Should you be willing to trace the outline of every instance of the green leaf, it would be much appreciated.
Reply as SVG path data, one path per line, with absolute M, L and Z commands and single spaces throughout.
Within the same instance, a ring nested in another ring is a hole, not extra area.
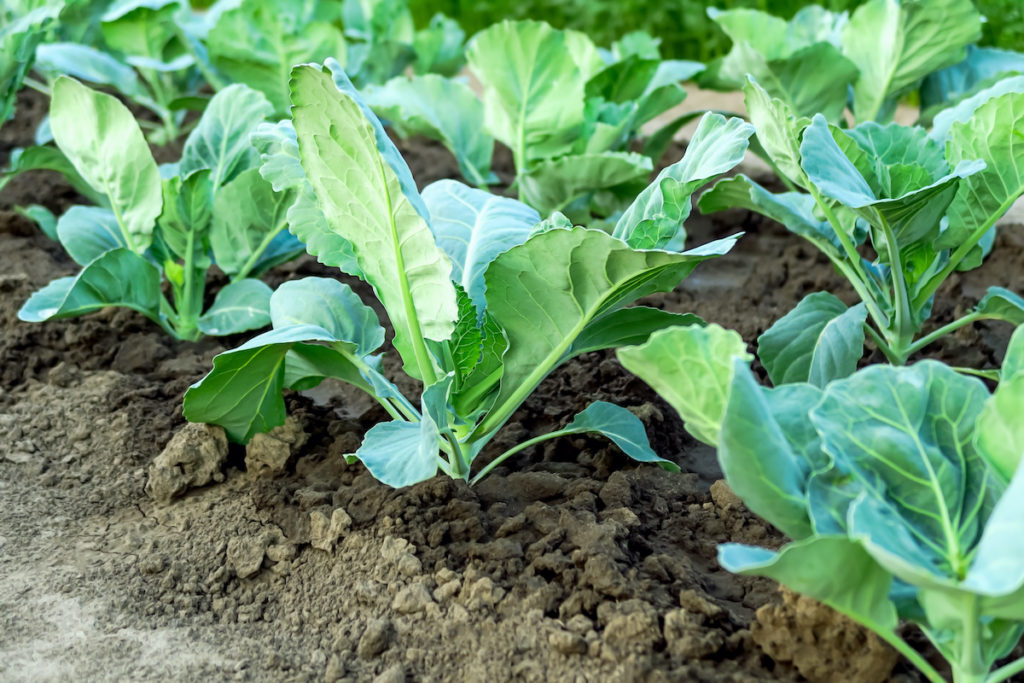
M 718 181 L 710 190 L 701 195 L 697 205 L 704 214 L 735 208 L 742 208 L 762 214 L 780 223 L 794 233 L 806 238 L 827 253 L 838 255 L 841 244 L 831 225 L 828 221 L 818 219 L 814 214 L 816 203 L 811 195 L 801 192 L 790 192 L 773 194 L 743 174 Z M 864 234 L 854 236 L 854 243 L 858 243 L 864 239 Z
M 452 263 L 451 278 L 465 288 L 477 310 L 482 313 L 486 308 L 484 272 L 497 255 L 527 240 L 532 229 L 540 220 L 540 215 L 533 209 L 519 201 L 472 188 L 452 180 L 439 180 L 426 187 L 422 196 L 430 214 L 430 223 L 438 245 L 448 256 Z
M 964 587 L 974 592 L 993 597 L 1006 596 L 1024 588 L 1024 557 L 1018 545 L 1007 540 L 1024 538 L 1024 468 L 1017 468 L 1004 492 L 986 521 L 984 531 L 974 553 L 972 564 L 963 583 Z M 1023 384 L 1019 384 L 1016 388 L 1018 418 L 1024 399 Z M 1018 427 L 1018 437 L 1024 436 L 1024 431 Z
M 974 311 L 986 319 L 1002 320 L 1016 326 L 1024 325 L 1024 298 L 1002 287 L 989 287 L 985 295 L 975 307 Z
M 396 421 L 380 423 L 372 427 L 366 434 L 362 443 L 355 455 L 376 479 L 389 486 L 399 488 L 412 485 L 431 478 L 436 474 L 438 467 L 438 440 L 440 436 L 433 421 L 425 418 L 419 423 Z
M 37 204 L 32 204 L 28 206 L 15 206 L 14 209 L 17 213 L 23 216 L 37 224 L 42 232 L 48 237 L 53 240 L 59 240 L 57 229 L 58 220 L 48 208 Z
M 628 308 L 615 310 L 600 317 L 589 324 L 573 343 L 569 351 L 570 356 L 574 357 L 584 353 L 645 343 L 652 334 L 666 328 L 678 326 L 703 326 L 705 322 L 696 315 L 674 313 L 644 306 L 635 306 Z
M 652 386 L 679 414 L 689 432 L 697 439 L 712 446 L 719 444 L 719 432 L 727 403 L 729 387 L 732 381 L 735 358 L 747 362 L 754 358 L 746 352 L 746 345 L 738 333 L 713 324 L 706 326 L 671 327 L 652 334 L 644 345 L 619 349 L 617 355 L 624 367 Z
M 156 267 L 129 249 L 119 248 L 103 253 L 75 276 L 60 278 L 34 293 L 18 312 L 19 319 L 29 322 L 75 317 L 110 306 L 126 307 L 137 311 L 158 322 L 161 297 L 160 286 L 160 274 Z
M 823 389 L 830 381 L 848 376 L 854 372 L 863 351 L 866 310 L 863 304 L 850 308 L 829 292 L 818 292 L 806 296 L 795 308 L 778 320 L 758 338 L 758 355 L 775 386 L 796 382 L 808 382 Z
M 206 335 L 223 335 L 234 334 L 266 326 L 270 323 L 269 309 L 272 292 L 269 286 L 259 280 L 249 278 L 245 278 L 229 284 L 219 291 L 213 303 L 198 320 L 198 327 Z
M 486 128 L 489 133 L 513 150 L 519 170 L 524 170 L 529 160 L 558 154 L 570 146 L 583 120 L 584 79 L 570 49 L 576 41 L 567 39 L 567 34 L 541 22 L 507 20 L 481 31 L 470 42 L 467 48 L 468 65 L 483 85 Z
M 856 9 L 843 30 L 842 41 L 843 53 L 860 69 L 860 76 L 853 88 L 853 111 L 858 122 L 877 119 L 889 100 L 900 95 L 930 73 L 957 63 L 966 57 L 966 45 L 977 42 L 981 35 L 981 17 L 970 0 L 871 0 Z
M 455 157 L 464 178 L 478 188 L 498 179 L 490 170 L 494 141 L 484 130 L 484 106 L 466 83 L 433 75 L 411 77 L 399 76 L 378 87 L 367 89 L 365 94 L 368 103 L 378 114 L 388 120 L 402 136 L 421 135 L 440 141 Z
M 413 48 L 416 54 L 415 70 L 416 74 L 436 73 L 451 77 L 456 75 L 463 66 L 465 59 L 465 33 L 456 21 L 438 12 L 431 19 L 427 27 L 416 32 L 413 41 Z
M 845 21 L 845 16 L 828 12 L 817 6 L 803 8 L 790 23 L 760 11 L 744 9 L 721 11 L 709 8 L 709 16 L 718 23 L 735 43 L 722 63 L 719 75 L 740 87 L 750 75 L 773 97 L 780 98 L 798 115 L 809 116 L 821 112 L 831 121 L 837 121 L 845 107 L 848 88 L 858 75 L 857 67 L 842 55 L 836 46 L 838 30 Z
M 690 213 L 692 193 L 701 186 L 736 166 L 742 160 L 754 127 L 738 118 L 727 119 L 719 114 L 708 113 L 702 119 L 681 160 L 661 171 L 656 179 L 639 195 L 616 223 L 613 235 L 636 248 L 661 248 L 678 250 L 682 248 L 686 234 L 682 224 Z
M 359 103 L 350 94 L 339 91 L 329 72 L 304 65 L 293 70 L 293 114 L 302 164 L 328 220 L 329 230 L 352 242 L 360 269 L 381 300 L 396 331 L 394 343 L 406 363 L 407 373 L 424 380 L 427 361 L 419 350 L 423 339 L 444 340 L 450 337 L 457 314 L 455 291 L 450 279 L 451 263 L 436 243 L 425 218 L 416 208 L 423 203 L 418 194 L 413 197 L 402 187 L 400 176 L 379 152 L 374 125 L 366 117 Z
M 791 384 L 769 390 L 758 385 L 744 359 L 733 358 L 733 373 L 718 439 L 720 465 L 729 485 L 753 512 L 770 522 L 793 539 L 804 539 L 813 533 L 807 492 L 812 471 L 821 467 L 823 458 L 819 439 L 808 416 L 808 407 L 817 403 L 821 396 L 820 390 L 808 384 Z
M 994 79 L 1001 79 L 1013 74 L 1024 72 L 1024 57 L 1021 53 L 990 47 L 979 47 L 975 45 L 967 45 L 967 57 L 959 63 L 928 75 L 923 81 L 920 91 L 922 111 L 926 112 L 931 109 L 941 106 L 950 106 L 978 91 L 979 87 L 986 83 L 992 83 Z
M 10 7 L 5 2 L 3 14 L 4 25 L 0 29 L 0 125 L 13 117 L 18 92 L 21 90 L 24 80 L 32 68 L 38 46 L 45 37 L 45 32 L 52 21 L 57 20 L 63 5 L 55 3 L 48 6 L 18 8 Z
M 921 241 L 929 241 L 939 234 L 941 218 L 962 184 L 963 179 L 977 173 L 984 168 L 984 161 L 960 162 L 953 172 L 936 178 L 921 166 L 887 165 L 884 158 L 873 158 L 842 131 L 829 125 L 819 114 L 807 128 L 800 149 L 806 174 L 823 194 L 843 204 L 877 228 L 887 224 L 892 230 L 900 248 Z M 846 149 L 841 148 L 836 138 L 842 141 Z M 852 149 L 857 163 L 850 156 Z
M 1024 327 L 1019 326 L 1012 335 L 1006 351 L 1001 370 L 1001 378 L 1011 378 L 1020 373 L 1024 373 Z
M 251 142 L 259 150 L 261 157 L 260 175 L 272 184 L 274 191 L 280 193 L 291 190 L 295 191 L 295 200 L 287 212 L 288 230 L 323 264 L 336 267 L 349 274 L 361 277 L 361 272 L 356 261 L 352 245 L 347 239 L 331 231 L 322 210 L 318 206 L 316 196 L 301 164 L 295 131 L 289 119 L 275 124 L 260 124 L 251 136 Z
M 162 208 L 161 184 L 157 166 L 139 127 L 130 111 L 114 97 L 94 91 L 67 77 L 61 77 L 54 83 L 50 117 L 54 139 L 80 175 L 93 189 L 106 197 L 114 211 L 127 245 L 139 255 L 151 244 L 153 228 Z
M 173 47 L 172 43 L 176 40 L 175 29 L 175 16 L 182 6 L 180 0 L 114 0 L 101 16 L 103 37 L 108 46 L 129 56 L 142 57 L 163 62 L 166 57 L 174 58 L 168 53 Z
M 298 280 L 288 281 L 278 286 L 270 300 L 270 316 L 275 329 L 283 329 L 292 326 L 313 325 L 327 331 L 333 338 L 354 345 L 354 352 L 362 357 L 368 356 L 384 344 L 384 330 L 372 308 L 366 306 L 349 286 L 329 278 L 308 277 Z
M 84 267 L 101 255 L 114 249 L 127 246 L 119 229 L 116 218 L 111 210 L 98 207 L 72 206 L 57 222 L 57 238 L 74 261 Z
M 897 611 L 889 596 L 892 578 L 864 549 L 859 543 L 840 536 L 819 536 L 788 544 L 778 553 L 739 544 L 726 544 L 719 546 L 719 563 L 730 572 L 772 578 L 794 591 L 819 601 L 867 626 L 878 633 L 893 633 L 898 625 Z
M 263 93 L 271 103 L 274 114 L 285 115 L 289 107 L 289 82 L 291 66 L 299 63 L 320 62 L 330 57 L 345 59 L 346 44 L 341 31 L 327 21 L 319 20 L 311 14 L 317 4 L 280 0 L 255 2 L 248 0 L 222 13 L 206 41 L 210 59 L 216 69 L 233 81 L 243 83 Z
M 272 185 L 261 176 L 259 169 L 251 168 L 240 174 L 219 191 L 214 200 L 210 242 L 216 263 L 226 274 L 234 276 L 244 270 L 258 274 L 261 256 L 269 246 L 274 237 L 287 227 L 288 212 L 294 202 L 295 191 L 274 192 Z
M 821 436 L 822 446 L 841 470 L 852 473 L 863 491 L 849 511 L 849 534 L 862 539 L 871 555 L 901 578 L 924 576 L 957 578 L 965 573 L 971 549 L 976 543 L 999 488 L 972 441 L 975 423 L 989 394 L 980 380 L 962 376 L 939 362 L 925 361 L 909 367 L 873 366 L 828 386 L 820 403 L 811 411 L 810 418 Z
M 36 170 L 51 170 L 61 173 L 74 190 L 99 206 L 109 206 L 107 196 L 101 192 L 94 189 L 78 172 L 73 164 L 60 149 L 50 146 L 34 146 L 23 149 L 16 149 L 12 151 L 7 171 L 0 175 L 0 190 L 17 175 L 24 172 Z
M 183 411 L 187 420 L 222 425 L 231 440 L 244 443 L 255 436 L 285 422 L 285 406 L 281 393 L 285 386 L 292 386 L 324 372 L 376 394 L 360 371 L 374 374 L 369 355 L 383 344 L 384 332 L 373 313 L 347 285 L 323 277 L 284 282 L 270 298 L 270 315 L 275 329 L 258 336 L 238 348 L 215 357 L 213 370 L 186 392 Z M 302 363 L 292 362 L 292 370 L 288 371 L 288 357 L 295 359 L 297 354 Z M 312 346 L 310 342 L 328 342 L 333 348 Z
M 36 69 L 52 78 L 65 75 L 101 85 L 110 85 L 122 94 L 135 99 L 146 98 L 145 92 L 142 88 L 135 70 L 108 54 L 88 45 L 58 42 L 40 45 L 36 52 Z
M 1004 374 L 995 392 L 985 405 L 979 416 L 974 437 L 976 447 L 982 456 L 1004 481 L 1010 481 L 1016 471 L 1024 469 L 1019 466 L 1024 454 L 1024 422 L 1021 418 L 1024 413 L 1024 371 L 1006 375 L 1006 367 L 1004 363 Z
M 1024 92 L 1024 75 L 1003 79 L 984 89 L 937 113 L 934 118 L 932 129 L 929 134 L 932 139 L 943 143 L 948 141 L 950 131 L 954 123 L 968 123 L 980 107 L 995 98 L 1010 93 L 1019 93 Z
M 798 186 L 806 188 L 809 182 L 803 169 L 800 145 L 804 129 L 809 125 L 810 120 L 805 117 L 797 117 L 790 106 L 777 97 L 773 97 L 749 75 L 743 86 L 745 105 L 750 120 L 757 132 L 757 139 L 769 157 L 782 175 Z
M 195 266 L 204 269 L 210 267 L 205 239 L 211 223 L 214 205 L 213 192 L 210 170 L 202 169 L 193 172 L 183 178 L 176 176 L 163 182 L 163 212 L 159 219 L 159 232 L 164 242 L 178 258 L 191 261 Z
M 620 104 L 637 100 L 646 93 L 649 84 L 654 78 L 660 64 L 660 59 L 645 59 L 635 56 L 630 56 L 607 66 L 587 80 L 585 87 L 585 98 L 601 98 L 607 101 Z
M 597 154 L 568 155 L 540 161 L 532 165 L 529 171 L 519 176 L 522 200 L 535 208 L 543 215 L 562 210 L 574 200 L 585 194 L 634 182 L 642 182 L 648 178 L 653 168 L 651 160 L 646 156 L 629 152 L 606 152 Z
M 592 403 L 584 410 L 576 415 L 568 425 L 559 431 L 563 433 L 598 433 L 613 441 L 628 457 L 640 462 L 658 463 L 663 469 L 672 472 L 680 471 L 676 464 L 660 457 L 651 449 L 644 425 L 634 414 L 625 408 L 601 400 Z
M 637 251 L 602 231 L 574 228 L 551 230 L 534 235 L 526 243 L 502 253 L 485 272 L 488 309 L 509 337 L 509 348 L 504 357 L 504 370 L 497 406 L 509 401 L 516 405 L 566 356 L 575 341 L 594 321 L 638 298 L 655 292 L 671 290 L 702 261 L 727 252 L 735 241 L 727 238 L 684 253 L 660 251 Z
M 979 107 L 967 123 L 952 123 L 947 144 L 947 156 L 950 164 L 959 164 L 968 159 L 980 159 L 986 164 L 983 170 L 965 179 L 948 210 L 949 227 L 940 237 L 937 244 L 940 248 L 958 246 L 975 235 L 979 237 L 1000 218 L 1024 192 L 1024 165 L 1020 162 L 1024 154 L 1024 92 L 1011 92 L 991 99 Z
M 180 175 L 184 177 L 196 170 L 209 169 L 211 173 L 211 182 L 215 193 L 242 171 L 254 164 L 255 151 L 249 141 L 250 134 L 273 110 L 272 105 L 261 93 L 241 84 L 234 84 L 218 92 L 211 100 L 198 123 L 186 140 L 179 168 Z

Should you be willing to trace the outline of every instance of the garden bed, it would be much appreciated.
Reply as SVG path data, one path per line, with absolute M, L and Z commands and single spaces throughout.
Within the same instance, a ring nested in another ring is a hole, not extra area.
M 213 356 L 241 339 L 176 343 L 141 316 L 122 310 L 36 325 L 19 322 L 15 313 L 30 293 L 53 278 L 76 270 L 61 249 L 10 208 L 37 202 L 59 213 L 75 196 L 56 176 L 36 171 L 7 186 L 0 202 L 0 617 L 0 679 L 189 680 L 201 679 L 292 680 L 689 680 L 918 680 L 917 674 L 859 627 L 809 602 L 783 598 L 769 580 L 734 576 L 716 566 L 716 544 L 733 541 L 779 547 L 783 536 L 751 515 L 721 482 L 713 450 L 687 436 L 676 413 L 642 382 L 625 372 L 610 353 L 584 356 L 553 374 L 514 417 L 493 452 L 563 424 L 594 399 L 612 400 L 642 416 L 656 452 L 682 466 L 683 475 L 633 464 L 603 439 L 565 438 L 524 451 L 474 488 L 442 477 L 398 492 L 374 481 L 362 467 L 343 461 L 383 412 L 340 383 L 287 399 L 307 439 L 282 474 L 271 477 L 245 471 L 244 448 L 231 446 L 223 479 L 164 506 L 146 496 L 147 467 L 182 426 L 181 399 L 185 389 L 208 371 Z M 731 254 L 703 265 L 674 292 L 646 302 L 738 329 L 748 344 L 810 291 L 829 290 L 852 302 L 851 293 L 821 254 L 776 224 L 740 210 L 689 221 L 691 246 L 744 230 L 745 236 Z M 942 325 L 974 304 L 992 282 L 1024 292 L 1024 233 L 1005 230 L 983 269 L 952 277 L 940 294 L 931 324 Z M 997 367 L 1011 331 L 1009 325 L 980 322 L 929 347 L 928 354 L 958 366 Z M 454 175 L 457 168 L 440 146 L 413 140 L 402 148 L 419 183 Z M 27 93 L 0 140 L 0 164 L 12 147 L 27 144 L 46 103 Z M 281 279 L 328 272 L 306 257 L 278 271 Z M 332 518 L 339 533 L 332 549 L 324 549 L 323 533 L 312 524 Z

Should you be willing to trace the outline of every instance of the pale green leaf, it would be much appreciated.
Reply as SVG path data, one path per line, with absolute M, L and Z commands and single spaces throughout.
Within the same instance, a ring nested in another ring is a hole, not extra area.
M 725 410 L 734 369 L 734 358 L 749 362 L 754 357 L 746 352 L 746 346 L 739 334 L 716 325 L 701 327 L 695 325 L 686 327 L 672 327 L 653 334 L 644 345 L 618 349 L 617 356 L 624 367 L 652 386 L 680 415 L 687 430 L 697 439 L 712 446 L 718 446 L 720 429 Z
M 106 197 L 114 211 L 127 245 L 139 255 L 151 244 L 155 222 L 162 209 L 161 183 L 157 166 L 139 127 L 130 111 L 114 97 L 94 91 L 68 77 L 61 77 L 54 83 L 51 107 L 51 125 L 55 141 L 81 176 L 92 188 Z
M 420 339 L 446 340 L 451 334 L 457 314 L 455 291 L 450 278 L 451 262 L 437 245 L 426 220 L 403 189 L 399 176 L 380 154 L 374 128 L 355 99 L 339 90 L 329 72 L 310 66 L 301 66 L 293 71 L 293 115 L 302 164 L 327 218 L 329 230 L 352 242 L 361 271 L 383 302 L 396 332 L 395 343 L 411 375 L 422 378 L 424 360 L 414 350 Z
M 205 335 L 223 335 L 234 334 L 263 327 L 270 323 L 269 305 L 272 292 L 269 286 L 259 280 L 247 277 L 227 285 L 217 293 L 213 303 L 198 320 L 198 327 Z

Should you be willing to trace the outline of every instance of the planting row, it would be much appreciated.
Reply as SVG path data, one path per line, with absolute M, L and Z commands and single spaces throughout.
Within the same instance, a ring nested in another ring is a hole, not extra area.
M 644 426 L 628 409 L 594 402 L 565 426 L 478 461 L 488 443 L 554 368 L 586 352 L 616 348 L 624 366 L 653 385 L 679 412 L 694 437 L 716 447 L 728 482 L 749 506 L 795 541 L 780 552 L 723 546 L 720 562 L 735 571 L 768 575 L 853 617 L 899 649 L 934 682 L 943 678 L 895 632 L 900 620 L 917 622 L 951 665 L 956 681 L 1001 681 L 1024 669 L 1024 658 L 991 671 L 1024 634 L 1024 420 L 1024 298 L 995 286 L 963 316 L 938 327 L 928 323 L 933 301 L 952 272 L 979 267 L 995 243 L 995 226 L 1024 189 L 1024 56 L 968 46 L 979 36 L 980 17 L 969 2 L 871 1 L 849 16 L 809 7 L 788 23 L 751 10 L 712 13 L 736 43 L 712 79 L 744 90 L 747 118 L 704 112 L 684 156 L 647 183 L 654 164 L 689 114 L 652 133 L 637 154 L 642 127 L 683 100 L 682 82 L 703 67 L 659 59 L 656 40 L 636 33 L 601 51 L 584 35 L 534 22 L 505 22 L 475 35 L 464 52 L 458 27 L 442 16 L 420 33 L 391 5 L 221 2 L 201 16 L 176 3 L 116 3 L 98 17 L 78 3 L 24 12 L 3 31 L 36 55 L 36 76 L 15 75 L 52 94 L 51 111 L 33 146 L 12 155 L 9 175 L 40 168 L 59 170 L 88 202 L 55 217 L 40 205 L 23 208 L 83 269 L 36 292 L 19 312 L 30 323 L 76 316 L 110 306 L 131 307 L 180 340 L 272 328 L 216 358 L 212 371 L 185 394 L 185 418 L 222 426 L 233 441 L 245 442 L 285 421 L 284 389 L 302 391 L 333 377 L 369 394 L 392 419 L 373 426 L 351 458 L 388 486 L 408 486 L 439 474 L 476 482 L 513 455 L 547 439 L 582 432 L 604 434 L 633 459 L 679 469 L 651 449 Z M 813 292 L 757 339 L 757 354 L 775 388 L 758 385 L 742 338 L 696 317 L 632 304 L 643 296 L 672 290 L 704 260 L 726 255 L 740 235 L 685 250 L 692 197 L 713 183 L 697 202 L 703 212 L 743 207 L 776 220 L 820 250 L 849 282 L 860 301 L 849 307 L 831 292 Z M 304 252 L 370 285 L 384 311 L 405 373 L 423 387 L 418 396 L 406 396 L 382 370 L 385 329 L 373 309 L 338 279 L 305 277 L 272 290 L 258 276 Z M 986 318 L 1018 326 L 1001 368 L 951 368 L 933 361 L 905 364 L 939 337 Z M 378 114 L 398 132 L 435 136 L 453 153 L 468 184 L 447 178 L 419 190 Z M 785 190 L 775 193 L 742 174 L 723 179 L 750 149 L 767 159 Z M 511 197 L 491 193 L 494 140 L 511 148 L 516 170 Z M 462 81 L 435 74 L 391 77 L 407 68 L 454 73 L 464 57 L 483 88 L 482 100 Z M 913 90 L 921 98 L 921 126 L 891 123 L 896 103 Z M 188 128 L 179 161 L 157 165 L 148 143 L 171 141 Z M 31 44 L 54 30 L 63 38 L 91 36 L 117 54 L 80 42 Z M 890 365 L 858 369 L 866 343 L 880 350 Z M 206 308 L 209 273 L 215 267 L 229 279 Z M 114 90 L 144 112 L 139 121 L 118 97 L 89 88 L 82 80 Z

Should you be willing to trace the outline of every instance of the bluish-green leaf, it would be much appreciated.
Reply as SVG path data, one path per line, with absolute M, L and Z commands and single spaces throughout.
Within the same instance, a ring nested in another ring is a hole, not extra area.
M 615 310 L 596 319 L 587 325 L 573 343 L 568 353 L 570 357 L 589 352 L 645 343 L 656 332 L 672 327 L 703 326 L 705 322 L 696 315 L 676 313 L 644 306 L 633 306 L 628 308 Z
M 482 313 L 486 308 L 484 272 L 497 255 L 525 241 L 541 218 L 537 211 L 518 201 L 469 187 L 453 180 L 440 180 L 426 187 L 422 195 L 430 215 L 430 224 L 440 248 L 445 251 L 452 263 L 451 277 L 466 290 L 478 312 Z
M 796 382 L 808 382 L 821 388 L 833 380 L 845 377 L 853 373 L 859 360 L 863 355 L 865 308 L 863 304 L 850 308 L 829 292 L 820 292 L 807 295 L 794 309 L 778 320 L 758 338 L 758 355 L 775 386 Z
M 347 285 L 328 278 L 309 277 L 298 280 L 288 281 L 278 286 L 270 300 L 270 316 L 275 329 L 282 329 L 290 326 L 313 325 L 326 330 L 334 339 L 354 344 L 357 355 L 365 356 L 377 350 L 384 343 L 384 330 L 372 308 L 364 304 L 357 294 Z
M 269 286 L 257 279 L 245 278 L 225 286 L 217 295 L 213 303 L 198 320 L 198 327 L 206 335 L 223 335 L 234 334 L 266 326 L 270 323 L 269 309 L 272 292 Z
M 34 293 L 19 311 L 18 315 L 21 320 L 32 322 L 73 317 L 111 306 L 127 307 L 137 311 L 156 321 L 159 317 L 161 293 L 160 288 L 160 274 L 156 267 L 129 249 L 119 248 L 104 253 L 90 263 L 76 276 L 60 278 Z
M 178 172 L 184 177 L 195 170 L 210 169 L 211 181 L 215 192 L 245 169 L 255 165 L 256 154 L 248 138 L 258 124 L 273 112 L 273 107 L 261 93 L 241 84 L 234 84 L 218 92 L 211 100 L 198 123 L 186 140 Z
M 875 547 L 929 574 L 955 577 L 965 570 L 969 554 L 999 493 L 998 484 L 972 442 L 974 427 L 988 394 L 982 382 L 959 374 L 938 362 L 924 361 L 909 367 L 873 366 L 828 386 L 821 401 L 809 415 L 821 436 L 823 449 L 834 458 L 838 467 L 853 474 L 862 485 L 863 495 L 851 510 L 850 533 L 864 539 L 870 552 L 881 558 Z
M 484 106 L 466 83 L 430 74 L 411 78 L 399 76 L 378 87 L 369 89 L 366 94 L 367 103 L 404 136 L 423 135 L 439 141 L 454 155 L 464 178 L 470 183 L 478 187 L 497 181 L 497 176 L 491 172 L 491 161 L 495 142 L 484 130 Z
M 719 563 L 727 570 L 738 573 L 772 578 L 794 591 L 815 599 L 849 616 L 879 632 L 893 633 L 898 625 L 897 610 L 889 597 L 892 577 L 856 542 L 840 536 L 818 536 L 786 545 L 780 553 L 738 544 L 726 544 L 719 547 Z
M 1004 362 L 1003 375 L 998 386 L 979 416 L 974 437 L 976 446 L 983 457 L 1004 481 L 1010 481 L 1016 471 L 1021 470 L 1020 464 L 1024 454 L 1024 372 L 1008 373 L 1008 368 Z
M 808 508 L 807 487 L 812 471 L 821 464 L 820 441 L 808 417 L 808 407 L 814 405 L 822 395 L 819 389 L 807 384 L 792 384 L 769 390 L 758 385 L 745 361 L 733 358 L 734 371 L 719 435 L 719 461 L 730 487 L 741 497 L 749 508 L 794 539 L 802 539 L 812 535 L 811 514 Z
M 398 488 L 415 484 L 433 477 L 437 473 L 439 459 L 438 450 L 438 432 L 432 421 L 425 420 L 418 423 L 395 421 L 377 424 L 368 431 L 355 455 L 376 479 L 387 485 Z
M 651 449 L 644 425 L 634 414 L 625 408 L 601 400 L 592 403 L 584 410 L 576 415 L 570 423 L 560 431 L 567 433 L 598 433 L 610 439 L 629 457 L 640 462 L 658 463 L 666 471 L 678 472 L 679 468 L 675 463 L 661 458 Z
M 1001 320 L 1016 326 L 1024 325 L 1024 298 L 1011 291 L 1001 287 L 989 287 L 985 295 L 973 309 L 984 318 Z
M 57 222 L 57 238 L 68 253 L 78 264 L 85 266 L 102 254 L 116 248 L 127 247 L 113 212 L 107 208 L 80 206 L 72 206 Z
M 631 183 L 644 182 L 649 176 L 653 168 L 651 160 L 644 155 L 628 152 L 601 152 L 603 153 L 572 154 L 539 161 L 533 164 L 528 171 L 518 176 L 523 201 L 534 207 L 543 215 L 563 210 L 573 201 L 586 194 Z
M 226 273 L 233 276 L 243 271 L 247 274 L 260 274 L 264 253 L 277 235 L 287 228 L 289 211 L 295 200 L 296 192 L 292 190 L 275 192 L 271 184 L 260 175 L 259 168 L 250 168 L 240 173 L 216 194 L 213 206 L 213 220 L 210 232 L 210 244 L 217 264 Z M 298 245 L 298 253 L 303 252 L 302 246 Z

